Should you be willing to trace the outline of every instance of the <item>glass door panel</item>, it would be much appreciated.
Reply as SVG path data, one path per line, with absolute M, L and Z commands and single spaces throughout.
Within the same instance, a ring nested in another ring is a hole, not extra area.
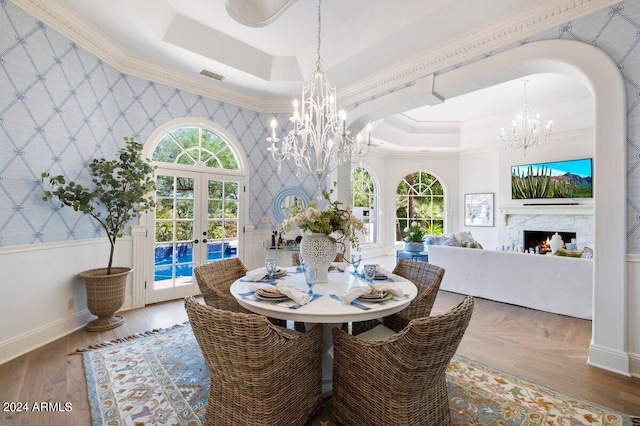
M 211 174 L 195 172 L 181 172 L 169 170 L 158 170 L 157 175 L 156 208 L 153 223 L 150 227 L 153 233 L 153 283 L 147 286 L 146 302 L 151 303 L 183 297 L 189 294 L 198 294 L 199 290 L 193 276 L 193 270 L 196 266 L 209 262 L 238 255 L 240 219 L 239 191 L 241 184 L 239 180 L 231 180 Z
M 218 260 L 225 258 L 236 257 L 238 252 L 238 196 L 239 182 L 210 179 L 208 182 L 208 191 L 207 196 L 208 200 L 207 229 L 207 262 Z
M 195 215 L 196 192 L 197 176 L 159 175 L 157 177 L 156 206 L 154 225 L 154 251 L 153 282 L 147 299 L 157 301 L 189 294 L 193 288 L 193 270 L 195 259 L 194 253 Z M 185 287 L 184 291 L 178 288 Z

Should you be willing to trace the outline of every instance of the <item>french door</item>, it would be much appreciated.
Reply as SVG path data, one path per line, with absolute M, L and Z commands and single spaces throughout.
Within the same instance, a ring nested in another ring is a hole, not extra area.
M 146 292 L 146 304 L 185 297 L 199 292 L 193 273 L 194 267 L 217 260 L 237 256 L 242 240 L 240 219 L 242 215 L 241 191 L 245 191 L 242 177 L 221 175 L 216 173 L 180 171 L 167 169 L 157 169 L 156 209 L 153 220 L 148 221 L 148 236 L 153 235 L 153 249 L 152 272 L 146 275 L 153 280 L 147 279 Z

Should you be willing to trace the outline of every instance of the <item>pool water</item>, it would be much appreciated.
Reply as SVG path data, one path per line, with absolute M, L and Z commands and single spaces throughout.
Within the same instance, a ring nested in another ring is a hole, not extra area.
M 180 244 L 158 245 L 155 250 L 154 273 L 154 281 L 171 280 L 172 278 L 189 277 L 193 276 L 193 248 L 192 243 Z M 227 242 L 207 245 L 207 262 L 232 257 L 237 257 L 237 247 L 233 247 Z

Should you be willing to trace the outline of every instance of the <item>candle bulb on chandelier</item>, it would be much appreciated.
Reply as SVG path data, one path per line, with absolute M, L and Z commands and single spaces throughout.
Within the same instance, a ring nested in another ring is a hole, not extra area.
M 274 142 L 278 141 L 275 134 L 275 129 L 277 126 L 277 121 L 275 117 L 273 117 L 271 121 L 271 140 Z
M 346 112 L 342 109 L 340 110 L 339 111 L 339 117 L 342 124 L 342 135 L 345 136 L 346 134 Z
M 297 99 L 294 99 L 293 103 L 294 111 L 293 117 L 295 121 L 296 120 L 299 119 L 299 114 L 298 109 L 299 103 Z

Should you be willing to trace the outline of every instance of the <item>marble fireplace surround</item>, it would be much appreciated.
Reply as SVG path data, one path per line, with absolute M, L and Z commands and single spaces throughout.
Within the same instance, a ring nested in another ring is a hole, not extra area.
M 523 246 L 523 234 L 525 230 L 532 231 L 575 232 L 578 250 L 586 247 L 595 248 L 595 226 L 592 206 L 549 206 L 542 208 L 531 207 L 527 208 L 522 207 L 505 209 L 501 209 L 504 224 L 507 229 L 508 245 Z

